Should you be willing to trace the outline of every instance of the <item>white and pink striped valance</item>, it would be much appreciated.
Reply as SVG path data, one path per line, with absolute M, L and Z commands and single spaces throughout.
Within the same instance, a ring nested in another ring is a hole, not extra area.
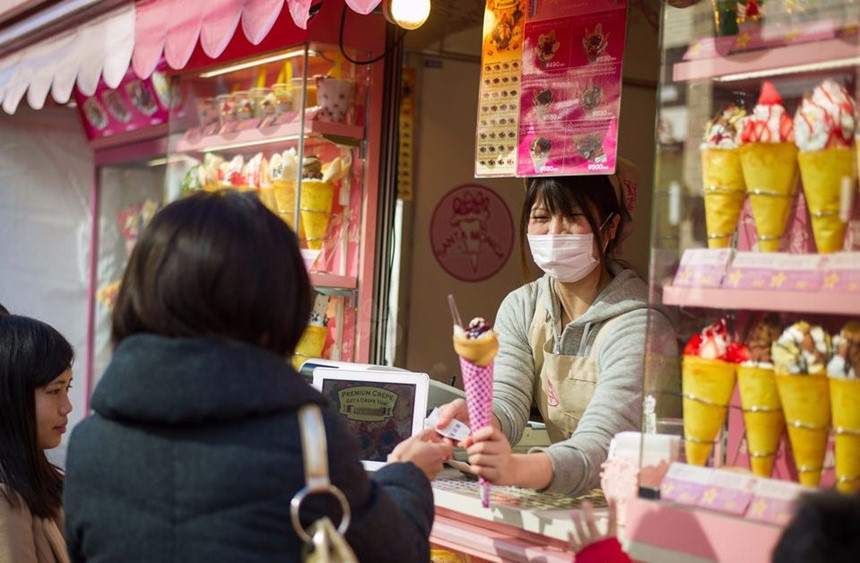
M 117 86 L 130 65 L 139 77 L 146 78 L 154 71 L 162 55 L 172 69 L 181 69 L 187 64 L 198 42 L 206 55 L 214 59 L 222 55 L 240 24 L 245 37 L 256 46 L 268 35 L 285 6 L 296 26 L 307 29 L 311 0 L 139 0 L 123 6 L 82 26 L 39 42 L 0 59 L 0 102 L 7 113 L 13 113 L 25 95 L 30 106 L 37 109 L 43 106 L 49 91 L 58 103 L 67 103 L 76 84 L 83 94 L 92 95 L 101 77 L 109 87 Z M 380 4 L 381 0 L 344 0 L 351 9 L 362 14 L 368 14 Z

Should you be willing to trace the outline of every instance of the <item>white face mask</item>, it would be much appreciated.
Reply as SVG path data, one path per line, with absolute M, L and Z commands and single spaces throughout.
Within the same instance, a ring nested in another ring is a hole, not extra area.
M 541 270 L 563 283 L 571 283 L 580 281 L 593 271 L 600 261 L 593 256 L 594 238 L 593 232 L 586 234 L 526 235 L 534 261 Z M 600 229 L 611 219 L 612 213 L 604 222 Z
M 533 259 L 540 269 L 564 283 L 578 282 L 592 272 L 599 262 L 593 255 L 594 236 L 592 232 L 587 234 L 527 235 Z

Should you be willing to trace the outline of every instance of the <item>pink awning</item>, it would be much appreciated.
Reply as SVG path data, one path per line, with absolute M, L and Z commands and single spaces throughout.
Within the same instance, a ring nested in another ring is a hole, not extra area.
M 290 15 L 297 26 L 306 30 L 312 0 L 139 0 L 134 4 L 127 4 L 84 25 L 32 45 L 0 60 L 0 101 L 6 113 L 13 113 L 26 93 L 31 108 L 42 108 L 49 90 L 58 103 L 68 102 L 75 83 L 84 95 L 92 95 L 101 77 L 109 87 L 116 87 L 131 64 L 138 77 L 146 78 L 153 72 L 162 55 L 172 69 L 181 69 L 187 64 L 199 41 L 202 51 L 210 58 L 216 58 L 224 52 L 240 25 L 245 36 L 252 45 L 259 45 L 271 30 L 287 3 Z M 362 14 L 368 14 L 380 4 L 381 0 L 344 0 L 351 9 Z

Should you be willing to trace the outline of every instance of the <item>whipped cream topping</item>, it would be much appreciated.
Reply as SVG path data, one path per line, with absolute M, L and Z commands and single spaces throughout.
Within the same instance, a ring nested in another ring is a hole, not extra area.
M 842 86 L 831 80 L 827 79 L 815 87 L 812 93 L 804 97 L 795 117 L 795 141 L 801 153 L 822 150 L 826 148 L 849 147 L 853 145 L 856 125 L 854 100 Z

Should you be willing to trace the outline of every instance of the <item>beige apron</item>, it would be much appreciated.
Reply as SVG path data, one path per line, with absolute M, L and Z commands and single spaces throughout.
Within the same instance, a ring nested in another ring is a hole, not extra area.
M 530 344 L 532 348 L 536 376 L 533 394 L 534 400 L 544 420 L 549 438 L 553 444 L 567 439 L 572 435 L 593 395 L 598 378 L 598 355 L 603 336 L 609 332 L 608 328 L 618 319 L 612 319 L 603 324 L 596 336 L 588 356 L 575 356 L 554 354 L 554 332 L 545 307 L 545 298 L 538 298 L 536 308 L 528 334 Z

